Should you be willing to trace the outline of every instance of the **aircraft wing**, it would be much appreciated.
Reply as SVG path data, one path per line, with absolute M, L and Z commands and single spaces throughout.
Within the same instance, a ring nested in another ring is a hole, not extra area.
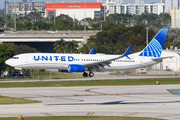
M 99 69 L 103 68 L 104 70 L 104 66 L 106 66 L 110 67 L 109 63 L 110 65 L 112 60 L 113 61 L 117 59 L 123 58 L 124 57 L 128 57 L 126 58 L 130 59 L 128 56 L 129 52 L 131 48 L 131 46 L 129 46 L 129 47 L 124 54 L 119 56 L 115 58 L 108 59 L 101 61 L 94 62 L 90 63 L 84 64 L 85 67 L 92 67 L 101 68 Z
M 156 60 L 161 60 L 174 57 L 175 56 L 167 56 L 169 57 L 164 57 L 154 58 L 151 60 L 158 61 Z

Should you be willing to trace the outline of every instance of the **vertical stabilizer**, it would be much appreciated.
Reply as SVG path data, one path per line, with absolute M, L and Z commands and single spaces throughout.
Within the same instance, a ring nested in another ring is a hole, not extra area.
M 93 47 L 89 53 L 89 54 L 93 54 L 95 47 Z
M 166 37 L 166 36 L 168 29 L 166 28 L 164 28 L 159 31 L 159 32 L 153 39 L 146 47 L 140 54 L 139 56 L 154 57 L 160 57 L 161 55 L 164 44 Z

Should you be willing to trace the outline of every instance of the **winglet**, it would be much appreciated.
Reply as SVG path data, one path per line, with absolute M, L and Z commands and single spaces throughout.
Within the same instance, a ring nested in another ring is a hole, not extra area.
M 128 56 L 129 53 L 132 46 L 131 44 L 129 47 L 123 55 L 124 56 L 128 58 L 129 60 L 130 58 Z
M 95 47 L 93 47 L 89 53 L 89 54 L 93 54 L 94 50 Z

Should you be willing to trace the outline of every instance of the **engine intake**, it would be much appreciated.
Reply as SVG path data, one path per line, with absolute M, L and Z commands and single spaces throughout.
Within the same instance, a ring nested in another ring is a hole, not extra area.
M 68 66 L 68 71 L 71 72 L 84 72 L 85 69 L 83 65 L 79 65 L 73 64 Z

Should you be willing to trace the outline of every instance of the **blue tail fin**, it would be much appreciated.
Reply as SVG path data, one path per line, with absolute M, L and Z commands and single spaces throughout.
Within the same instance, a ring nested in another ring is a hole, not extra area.
M 159 32 L 153 39 L 146 47 L 140 54 L 139 56 L 156 57 L 160 57 L 161 55 L 162 50 L 164 45 L 165 40 L 168 29 L 166 28 L 164 28 L 159 31 Z
M 95 47 L 93 47 L 89 53 L 89 54 L 93 54 L 94 50 Z
M 126 58 L 130 59 L 128 55 L 132 46 L 131 44 L 128 49 L 126 51 L 123 56 L 128 57 Z

